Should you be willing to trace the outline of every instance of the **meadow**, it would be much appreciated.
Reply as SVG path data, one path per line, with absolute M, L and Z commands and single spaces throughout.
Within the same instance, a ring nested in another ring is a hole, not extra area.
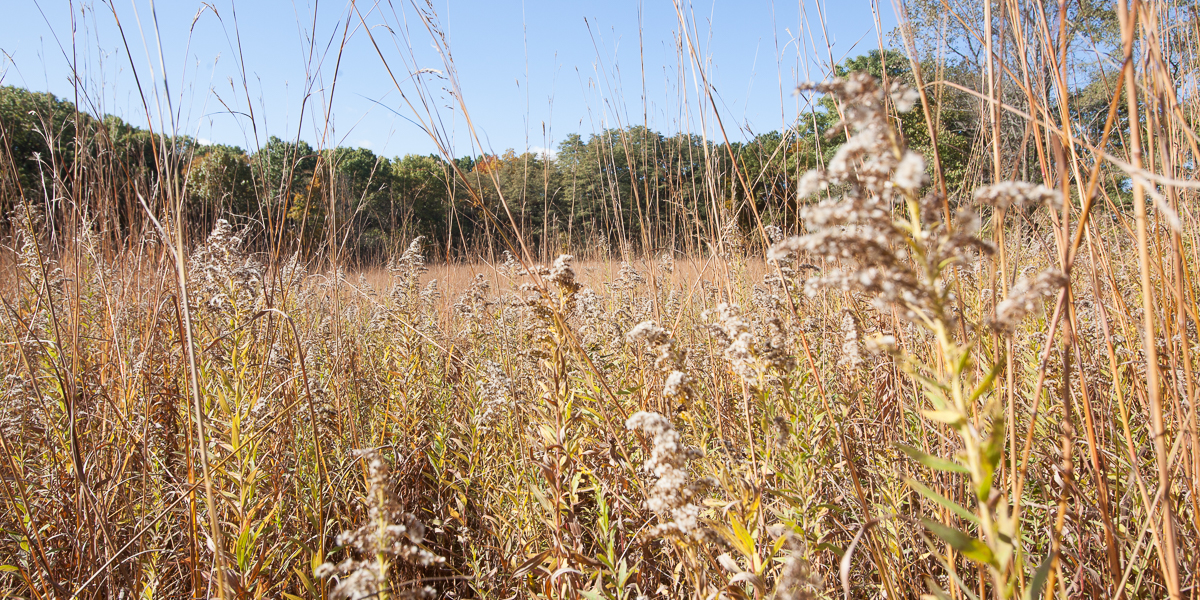
M 363 225 L 370 185 L 357 192 L 331 149 L 291 158 L 314 161 L 300 176 L 253 156 L 222 155 L 254 182 L 243 201 L 209 204 L 214 150 L 152 131 L 113 141 L 114 124 L 71 112 L 73 143 L 64 157 L 48 134 L 35 181 L 11 123 L 2 119 L 5 230 L 0 338 L 0 595 L 22 598 L 755 598 L 1185 598 L 1200 586 L 1200 442 L 1197 438 L 1197 257 L 1196 15 L 1189 5 L 1121 0 L 1113 7 L 1015 2 L 951 4 L 959 34 L 988 44 L 977 64 L 926 51 L 962 42 L 928 23 L 933 4 L 897 4 L 902 23 L 892 49 L 841 65 L 796 92 L 812 101 L 811 120 L 767 146 L 703 140 L 686 178 L 636 176 L 647 130 L 625 129 L 588 150 L 602 166 L 621 163 L 628 179 L 594 191 L 595 214 L 577 208 L 576 197 L 550 199 L 550 159 L 513 189 L 520 156 L 423 161 L 447 192 L 426 214 L 400 184 L 386 202 L 411 207 L 402 223 Z M 542 205 L 517 206 L 514 189 L 543 189 Z M 128 162 L 129 138 L 142 145 L 136 170 Z M 984 31 L 968 24 L 982 10 Z

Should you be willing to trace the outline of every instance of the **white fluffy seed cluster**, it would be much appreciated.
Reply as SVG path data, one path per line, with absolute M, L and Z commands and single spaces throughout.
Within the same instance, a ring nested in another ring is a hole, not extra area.
M 662 395 L 667 398 L 683 398 L 691 393 L 692 378 L 686 374 L 684 356 L 677 350 L 673 339 L 669 332 L 659 326 L 651 319 L 640 323 L 628 332 L 626 339 L 631 344 L 646 343 L 655 355 L 655 368 L 666 376 Z
M 420 297 L 418 288 L 421 275 L 427 271 L 422 246 L 425 238 L 417 235 L 399 258 L 390 262 L 387 268 L 395 279 L 395 284 L 392 290 L 391 294 L 397 308 L 401 312 L 414 312 L 419 305 Z
M 828 93 L 838 101 L 845 118 L 829 132 L 851 131 L 848 141 L 840 147 L 826 170 L 812 170 L 800 178 L 799 189 L 802 196 L 835 187 L 843 192 L 840 197 L 825 199 L 800 211 L 810 234 L 788 238 L 770 246 L 767 260 L 779 262 L 798 252 L 840 264 L 806 280 L 804 288 L 810 297 L 825 288 L 864 292 L 873 296 L 877 307 L 891 305 L 900 307 L 907 318 L 942 312 L 948 293 L 935 278 L 913 265 L 911 248 L 919 248 L 925 264 L 942 266 L 963 261 L 973 252 L 991 253 L 991 246 L 977 237 L 981 222 L 972 210 L 962 208 L 951 225 L 937 218 L 940 198 L 932 193 L 921 197 L 920 190 L 929 183 L 924 157 L 899 143 L 885 111 L 888 97 L 899 110 L 911 109 L 917 96 L 902 86 L 894 86 L 886 96 L 873 77 L 860 72 L 842 80 L 819 84 L 807 84 L 800 89 Z M 894 207 L 899 200 L 922 212 L 918 230 L 912 231 L 911 224 L 896 220 Z
M 1037 310 L 1039 299 L 1057 292 L 1070 282 L 1067 276 L 1057 269 L 1048 269 L 1033 277 L 1018 281 L 1010 290 L 1006 299 L 997 304 L 995 317 L 991 322 L 992 327 L 998 331 L 1011 333 L 1027 315 Z
M 411 242 L 402 255 L 388 266 L 388 270 L 399 275 L 408 275 L 413 274 L 418 275 L 426 271 L 425 260 L 422 251 L 422 246 L 425 239 L 424 236 L 417 236 Z
M 778 576 L 774 597 L 777 600 L 810 600 L 818 597 L 823 587 L 820 575 L 814 570 L 808 560 L 804 559 L 803 543 L 799 537 L 790 531 L 783 534 L 785 547 L 790 550 L 783 562 L 783 566 Z
M 787 348 L 787 335 L 782 322 L 776 317 L 768 318 L 759 323 L 758 329 L 763 338 L 756 337 L 751 325 L 744 317 L 739 305 L 723 302 L 718 304 L 715 311 L 703 311 L 702 318 L 716 318 L 708 327 L 715 340 L 724 348 L 723 355 L 735 373 L 753 388 L 759 386 L 769 371 L 788 372 L 794 365 L 794 358 Z
M 380 453 L 374 449 L 352 451 L 354 456 L 365 461 L 367 466 L 367 484 L 366 497 L 368 512 L 364 525 L 356 529 L 344 531 L 337 536 L 337 544 L 370 559 L 358 560 L 352 556 L 335 565 L 326 561 L 314 573 L 322 579 L 338 575 L 342 576 L 331 592 L 330 598 L 356 600 L 375 597 L 390 586 L 387 580 L 387 563 L 381 560 L 381 556 L 397 557 L 419 566 L 427 566 L 443 563 L 445 559 L 435 555 L 421 546 L 424 541 L 425 527 L 413 514 L 402 511 L 390 487 L 388 468 Z M 412 596 L 419 597 L 432 590 L 418 589 Z
M 512 382 L 510 378 L 506 376 L 500 364 L 489 360 L 485 360 L 480 363 L 483 368 L 483 374 L 475 381 L 482 411 L 477 420 L 482 428 L 491 428 L 500 417 L 510 413 L 513 405 Z
M 899 113 L 906 113 L 910 111 L 920 99 L 920 95 L 917 90 L 898 81 L 893 81 L 890 88 L 890 97 L 896 109 Z
M 191 254 L 187 268 L 190 291 L 200 305 L 210 310 L 225 312 L 257 310 L 262 303 L 262 283 L 264 267 L 243 249 L 243 238 L 226 219 L 218 219 L 206 241 Z
M 839 198 L 827 199 L 803 209 L 801 215 L 811 233 L 788 238 L 772 245 L 768 252 L 768 260 L 779 261 L 801 252 L 834 261 L 847 260 L 857 262 L 857 268 L 847 270 L 835 269 L 807 279 L 805 292 L 814 296 L 819 289 L 827 287 L 873 293 L 888 301 L 919 305 L 925 303 L 927 294 L 909 268 L 903 230 L 893 221 L 892 206 L 898 190 L 912 195 L 927 182 L 924 159 L 917 153 L 905 150 L 898 159 L 887 131 L 890 127 L 884 107 L 885 99 L 874 78 L 857 72 L 848 79 L 820 84 L 808 84 L 801 88 L 832 94 L 841 104 L 846 119 L 830 130 L 851 129 L 853 134 L 839 149 L 825 171 L 813 170 L 802 176 L 799 185 L 801 194 L 811 194 L 837 184 L 847 191 Z M 897 88 L 892 95 L 904 97 L 903 90 Z
M 651 454 L 643 464 L 643 470 L 657 478 L 648 495 L 645 505 L 650 510 L 669 519 L 649 531 L 649 535 L 690 535 L 698 530 L 700 507 L 696 502 L 700 486 L 688 485 L 686 469 L 688 460 L 704 456 L 700 450 L 682 445 L 679 435 L 668 419 L 655 412 L 637 412 L 626 421 L 626 429 L 638 430 L 652 437 Z
M 499 273 L 505 277 L 512 278 L 525 274 L 525 270 L 515 256 L 509 250 L 504 250 L 502 254 L 502 263 L 496 267 Z
M 574 258 L 574 255 L 564 254 L 557 257 L 549 273 L 548 280 L 553 283 L 560 285 L 577 285 L 575 281 L 576 276 L 571 264 Z
M 563 254 L 556 258 L 547 276 L 547 281 L 558 287 L 564 306 L 568 312 L 573 311 L 575 304 L 575 297 L 582 287 L 576 280 L 576 274 L 572 267 L 573 255 Z
M 860 353 L 861 344 L 858 323 L 850 312 L 846 312 L 843 316 L 841 327 L 843 337 L 842 354 L 838 362 L 838 366 L 848 370 L 856 369 L 864 362 Z
M 494 303 L 489 298 L 488 294 L 490 287 L 490 283 L 482 273 L 477 273 L 466 289 L 453 306 L 453 310 L 455 314 L 462 317 L 468 322 L 476 325 L 481 324 L 488 315 L 488 310 Z
M 1006 209 L 1013 206 L 1021 209 L 1031 206 L 1046 204 L 1052 205 L 1061 203 L 1062 196 L 1060 191 L 1043 185 L 1017 181 L 1006 181 L 977 189 L 974 195 L 975 201 L 980 204 L 987 205 L 1000 209 Z
M 829 129 L 827 136 L 849 129 L 853 132 L 829 162 L 826 171 L 812 170 L 803 175 L 799 184 L 800 195 L 804 197 L 835 184 L 845 184 L 881 190 L 895 186 L 913 192 L 926 182 L 924 159 L 918 153 L 907 151 L 898 157 L 892 146 L 884 92 L 879 87 L 875 78 L 860 71 L 842 79 L 821 83 L 806 83 L 799 86 L 799 91 L 813 91 L 830 94 L 840 101 L 844 119 Z M 916 101 L 915 92 L 897 82 L 893 86 L 889 94 L 899 112 L 908 112 Z
M 604 344 L 612 338 L 606 338 L 605 333 L 612 326 L 609 322 L 604 299 L 594 290 L 590 288 L 583 288 L 576 296 L 575 315 L 582 338 L 585 346 L 594 348 Z
M 914 193 L 928 182 L 924 157 L 909 149 L 896 167 L 892 180 L 894 185 L 908 192 Z
M 721 303 L 716 307 L 717 322 L 710 328 L 716 338 L 725 345 L 724 356 L 735 372 L 749 382 L 755 382 L 758 374 L 758 364 L 754 337 L 750 330 L 750 325 L 742 317 L 739 306 L 728 303 Z

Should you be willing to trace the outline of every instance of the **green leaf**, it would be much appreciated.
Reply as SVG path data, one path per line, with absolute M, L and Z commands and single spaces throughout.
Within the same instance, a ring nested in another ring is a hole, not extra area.
M 619 568 L 617 580 L 618 585 L 618 589 L 624 589 L 630 576 L 636 573 L 640 569 L 629 570 L 626 560 L 622 558 L 619 564 Z
M 598 562 L 603 566 L 611 570 L 615 568 L 610 559 L 611 558 L 604 553 L 597 553 L 594 558 Z
M 1004 367 L 1004 362 L 1002 360 L 993 365 L 987 376 L 976 388 L 972 394 L 969 402 L 974 403 L 984 394 L 990 389 L 995 379 Z
M 315 597 L 319 596 L 316 588 L 308 576 L 298 567 L 293 567 L 293 570 L 297 576 L 304 588 L 309 593 L 310 597 Z
M 751 535 L 735 516 L 729 514 L 730 520 L 730 526 L 726 526 L 719 524 L 714 524 L 716 530 L 724 539 L 744 556 L 751 559 L 755 553 L 755 544 Z
M 920 410 L 922 415 L 931 420 L 947 424 L 953 427 L 957 427 L 965 421 L 964 416 L 959 411 L 952 409 L 944 410 Z
M 0 572 L 18 572 L 19 568 L 15 566 L 6 564 L 4 565 L 0 565 Z
M 903 444 L 896 444 L 896 447 L 913 459 L 931 469 L 942 471 L 954 472 L 967 474 L 970 471 L 966 467 L 955 462 L 930 455 L 914 447 Z
M 579 594 L 588 600 L 608 600 L 606 596 L 594 591 L 584 590 L 579 590 Z
M 990 549 L 981 541 L 957 529 L 926 518 L 921 519 L 925 527 L 967 558 L 986 564 L 995 565 L 995 559 Z
M 1025 600 L 1034 600 L 1041 597 L 1041 589 L 1044 585 L 1046 581 L 1055 556 L 1055 552 L 1050 552 L 1035 571 L 1034 575 L 1025 591 Z
M 923 384 L 926 395 L 930 400 L 934 407 L 940 410 L 948 406 L 945 392 L 949 391 L 945 385 L 919 372 L 914 368 L 909 370 L 909 374 Z
M 954 372 L 960 374 L 964 372 L 970 361 L 971 353 L 975 343 L 971 342 L 966 347 L 962 348 L 960 353 L 954 365 Z
M 915 490 L 927 498 L 944 507 L 950 510 L 965 520 L 977 525 L 979 524 L 979 520 L 977 516 L 962 506 L 952 501 L 918 481 L 908 477 L 903 477 L 904 481 Z
M 981 481 L 979 483 L 977 493 L 980 502 L 987 502 L 993 482 L 993 475 L 1003 457 L 1005 442 L 1005 420 L 1002 411 L 997 417 L 993 419 L 989 433 L 981 448 L 983 472 Z

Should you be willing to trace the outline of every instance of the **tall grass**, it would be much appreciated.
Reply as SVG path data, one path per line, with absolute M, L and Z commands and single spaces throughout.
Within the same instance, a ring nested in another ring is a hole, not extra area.
M 1108 56 L 1076 44 L 1077 7 L 1012 1 L 986 5 L 899 3 L 895 43 L 909 60 L 905 76 L 851 74 L 801 86 L 800 102 L 828 98 L 831 152 L 813 169 L 778 161 L 787 189 L 760 206 L 710 87 L 695 17 L 676 2 L 680 56 L 700 95 L 679 100 L 686 125 L 705 137 L 702 177 L 660 196 L 634 186 L 633 210 L 703 203 L 705 219 L 679 209 L 672 223 L 604 233 L 623 241 L 611 253 L 579 241 L 562 256 L 521 221 L 495 170 L 453 176 L 489 226 L 491 249 L 472 262 L 433 262 L 446 253 L 418 236 L 374 268 L 352 268 L 341 252 L 354 215 L 338 215 L 337 186 L 322 186 L 326 241 L 310 245 L 270 213 L 248 227 L 186 211 L 188 152 L 155 131 L 151 165 L 139 171 L 111 162 L 106 129 L 88 130 L 70 157 L 42 156 L 47 173 L 37 190 L 21 189 L 10 132 L 3 132 L 8 230 L 0 353 L 6 367 L 0 427 L 0 593 L 17 597 L 554 598 L 1183 597 L 1195 591 L 1200 523 L 1196 380 L 1196 240 L 1195 16 L 1186 5 L 1118 0 Z M 390 5 L 348 10 L 450 169 L 459 169 L 431 82 L 409 49 L 432 41 L 461 116 L 471 115 L 434 9 L 415 5 L 407 21 Z M 958 109 L 982 123 L 964 150 L 937 143 Z M 951 29 L 983 50 L 977 62 L 946 62 Z M 1075 70 L 1090 66 L 1103 93 L 1085 97 L 1075 86 Z M 921 37 L 931 9 L 944 15 L 938 38 Z M 161 102 L 146 90 L 147 126 Z

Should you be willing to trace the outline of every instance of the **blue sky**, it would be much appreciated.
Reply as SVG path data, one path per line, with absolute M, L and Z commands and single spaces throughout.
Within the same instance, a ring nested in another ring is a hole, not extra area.
M 79 104 L 90 111 L 114 114 L 144 128 L 148 123 L 138 84 L 145 90 L 155 128 L 174 121 L 173 129 L 209 141 L 255 149 L 271 135 L 326 146 L 363 146 L 385 156 L 436 152 L 436 145 L 413 121 L 433 113 L 454 155 L 553 148 L 570 132 L 586 136 L 607 127 L 644 123 L 665 134 L 685 130 L 721 137 L 699 86 L 691 58 L 677 49 L 681 28 L 673 1 L 505 0 L 478 1 L 358 0 L 355 14 L 349 2 L 192 0 L 113 0 L 103 2 L 56 0 L 8 0 L 0 27 L 0 82 L 74 99 L 70 64 L 74 63 L 87 96 Z M 790 92 L 798 81 L 820 77 L 829 61 L 865 53 L 880 44 L 870 0 L 804 0 L 789 3 L 676 0 L 689 22 L 691 41 L 716 94 L 716 105 L 727 134 L 734 140 L 781 128 L 805 108 Z M 467 110 L 483 147 L 473 146 L 462 111 L 448 89 L 447 70 L 416 10 L 431 7 L 447 41 Z M 884 2 L 878 16 L 884 36 L 896 25 L 891 4 Z M 380 59 L 382 53 L 418 114 L 405 103 Z M 418 85 L 428 93 L 430 114 L 419 107 Z

